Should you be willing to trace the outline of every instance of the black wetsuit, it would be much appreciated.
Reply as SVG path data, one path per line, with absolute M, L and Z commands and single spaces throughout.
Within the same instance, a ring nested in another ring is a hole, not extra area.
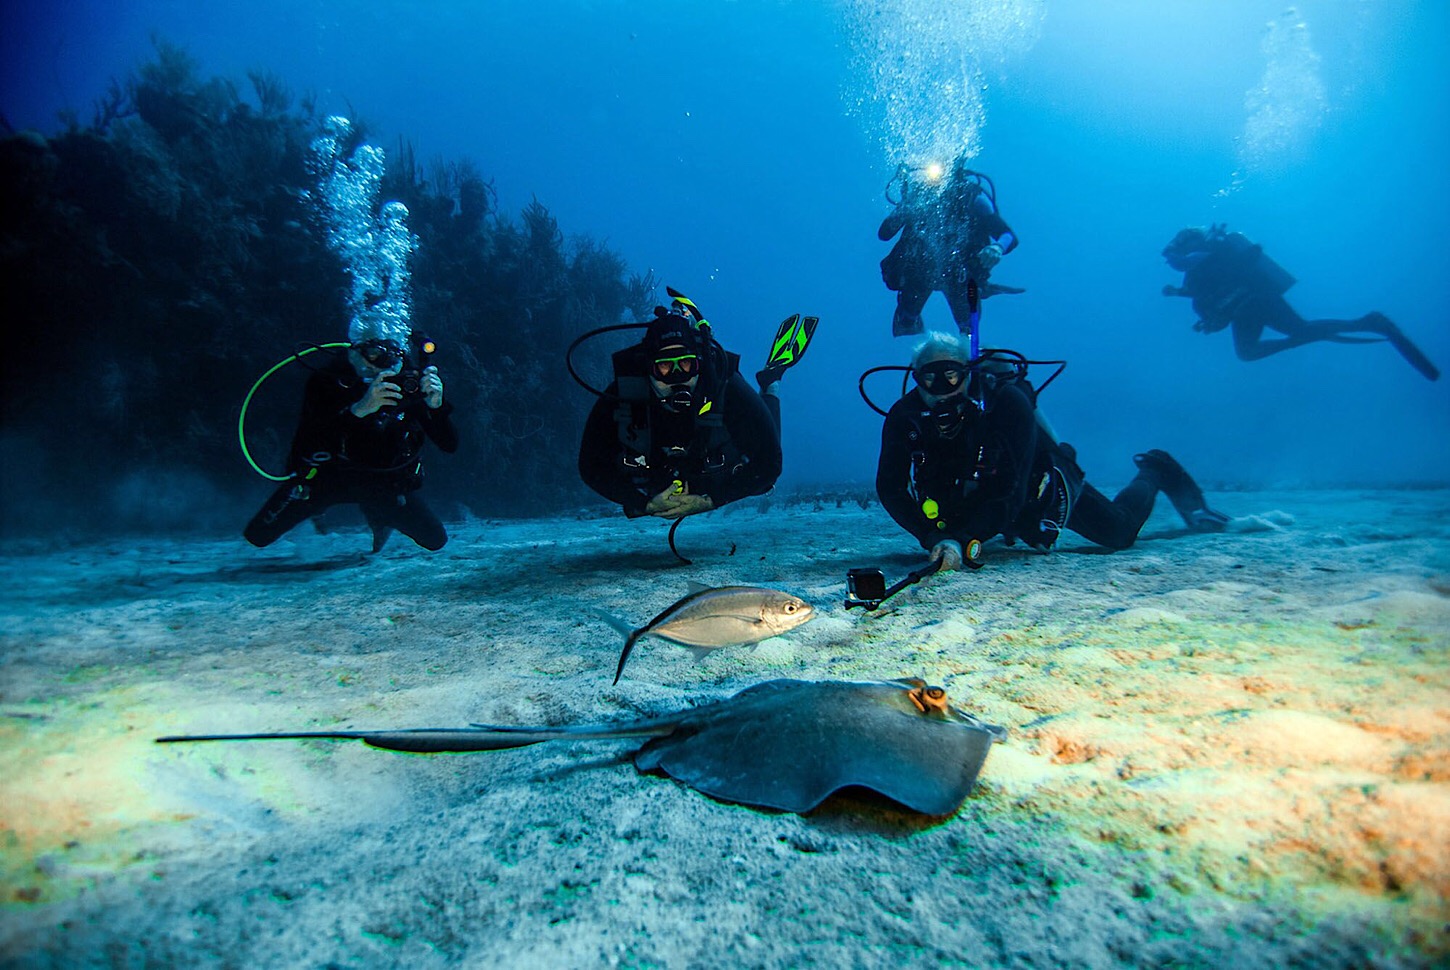
M 1111 501 L 1082 478 L 1072 447 L 1055 442 L 1038 424 L 1030 394 L 1016 383 L 1000 387 L 989 398 L 989 409 L 968 419 L 953 437 L 942 437 L 919 390 L 913 389 L 892 407 L 884 423 L 876 483 L 877 493 L 890 516 L 928 549 L 948 538 L 964 543 L 1001 535 L 1010 540 L 1020 538 L 1034 546 L 1051 546 L 1062 526 L 1112 550 L 1131 547 L 1152 510 L 1160 485 L 1143 471 Z M 1053 521 L 1063 507 L 1054 500 L 1055 482 L 1062 481 L 1075 498 L 1065 523 Z
M 758 394 L 738 372 L 732 372 L 722 393 L 723 422 L 714 430 L 697 421 L 694 412 L 672 413 L 654 399 L 631 403 L 620 402 L 614 382 L 592 408 L 585 426 L 579 456 L 579 472 L 584 483 L 606 499 L 619 504 L 630 518 L 644 515 L 647 502 L 679 480 L 690 494 L 709 496 L 715 507 L 769 491 L 782 471 L 779 402 L 773 395 Z M 620 416 L 626 417 L 628 443 L 621 438 Z
M 880 265 L 885 286 L 899 293 L 892 331 L 897 336 L 922 332 L 921 311 L 933 291 L 941 290 L 961 331 L 967 331 L 972 308 L 968 293 L 970 282 L 975 282 L 980 296 L 986 296 L 990 269 L 981 265 L 977 254 L 990 243 L 1001 245 L 1004 255 L 1016 247 L 1017 239 L 989 195 L 974 183 L 948 184 L 935 194 L 919 187 L 882 221 L 877 237 L 886 242 L 900 231 L 901 237 Z
M 460 440 L 450 417 L 452 405 L 446 401 L 439 409 L 430 409 L 416 396 L 358 419 L 349 409 L 366 393 L 367 386 L 346 359 L 340 357 L 311 375 L 306 386 L 301 417 L 292 444 L 288 465 L 295 477 L 280 485 L 243 531 L 246 539 L 258 547 L 269 545 L 295 526 L 337 504 L 358 504 L 373 532 L 375 552 L 394 528 L 427 550 L 439 550 L 447 541 L 446 529 L 417 493 L 422 483 L 422 466 L 419 456 L 426 436 L 445 452 L 454 453 Z
M 1354 320 L 1327 319 L 1305 320 L 1283 297 L 1296 280 L 1263 253 L 1262 248 L 1241 234 L 1218 232 L 1203 235 L 1196 245 L 1174 254 L 1167 261 L 1185 274 L 1181 287 L 1164 289 L 1166 294 L 1189 297 L 1199 321 L 1194 328 L 1210 334 L 1231 326 L 1235 351 L 1240 360 L 1253 361 L 1314 342 L 1367 343 L 1389 340 L 1416 369 L 1433 381 L 1440 372 L 1385 314 L 1374 311 Z M 1285 336 L 1264 338 L 1265 329 L 1274 330 Z

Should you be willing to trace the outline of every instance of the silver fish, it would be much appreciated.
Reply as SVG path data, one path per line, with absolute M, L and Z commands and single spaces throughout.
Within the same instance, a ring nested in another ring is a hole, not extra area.
M 813 615 L 813 607 L 796 596 L 773 589 L 745 586 L 709 587 L 691 583 L 691 591 L 640 628 L 631 630 L 625 623 L 607 615 L 606 619 L 627 636 L 617 667 L 614 683 L 618 683 L 626 662 L 636 642 L 644 636 L 652 635 L 692 648 L 698 658 L 711 650 L 721 647 L 752 644 L 788 631 L 808 621 Z

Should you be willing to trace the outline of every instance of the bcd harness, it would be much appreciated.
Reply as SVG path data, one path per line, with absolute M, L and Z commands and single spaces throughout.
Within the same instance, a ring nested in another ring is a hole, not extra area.
M 1038 446 L 1028 469 L 1011 469 L 1013 473 L 1031 475 L 1024 509 L 1018 511 L 1006 529 L 1025 526 L 1023 538 L 1033 545 L 1050 546 L 1067 522 L 1085 480 L 1070 445 L 1060 444 L 1036 406 L 1036 392 L 1023 373 L 1001 361 L 989 361 L 972 371 L 968 407 L 979 415 L 990 413 L 997 390 L 1010 383 L 1019 384 L 1032 402 L 1039 435 L 1051 443 L 1046 447 Z M 928 408 L 919 408 L 910 416 L 911 470 L 910 490 L 922 513 L 935 529 L 944 532 L 952 528 L 944 514 L 978 489 L 997 480 L 1002 473 L 1004 446 L 997 435 L 980 434 L 969 440 L 964 462 L 943 462 L 939 450 L 935 461 L 928 462 L 929 445 L 946 440 L 935 426 L 933 412 Z
M 660 456 L 669 464 L 663 469 L 650 465 L 654 449 L 653 405 L 656 399 L 647 374 L 651 363 L 643 347 L 636 345 L 613 354 L 617 402 L 614 413 L 623 464 L 635 486 L 647 490 L 658 481 L 672 479 L 684 483 L 703 475 L 712 475 L 739 465 L 746 460 L 730 439 L 725 426 L 725 390 L 730 378 L 738 370 L 739 356 L 729 351 L 712 354 L 711 366 L 701 371 L 699 401 L 691 403 L 693 432 L 688 442 L 660 446 Z

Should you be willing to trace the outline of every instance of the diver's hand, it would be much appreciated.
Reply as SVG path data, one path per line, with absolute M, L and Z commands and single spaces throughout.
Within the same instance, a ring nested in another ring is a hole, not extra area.
M 956 540 L 948 539 L 937 543 L 932 549 L 930 555 L 930 561 L 940 563 L 939 571 L 953 571 L 961 569 L 963 562 L 963 552 L 961 544 Z
M 1002 247 L 996 243 L 991 243 L 981 249 L 976 255 L 976 259 L 983 272 L 988 272 L 997 265 L 1004 254 Z
M 657 517 L 669 519 L 678 519 L 686 516 L 708 511 L 714 508 L 713 502 L 708 495 L 691 495 L 680 486 L 672 485 L 649 500 L 645 508 L 646 513 Z
M 389 380 L 397 374 L 396 370 L 381 373 L 369 384 L 367 390 L 361 399 L 353 404 L 350 409 L 354 416 L 360 418 L 366 417 L 384 407 L 396 406 L 402 399 L 401 388 Z
M 443 383 L 435 366 L 430 365 L 422 371 L 420 383 L 420 390 L 426 405 L 429 409 L 439 409 L 443 403 Z
M 645 514 L 660 516 L 670 507 L 667 500 L 675 496 L 681 487 L 677 484 L 673 484 L 648 500 L 644 510 Z
M 679 519 L 687 516 L 710 511 L 714 508 L 713 500 L 707 495 L 680 494 L 671 496 L 667 501 L 667 507 L 662 511 L 656 514 L 660 517 L 670 519 Z

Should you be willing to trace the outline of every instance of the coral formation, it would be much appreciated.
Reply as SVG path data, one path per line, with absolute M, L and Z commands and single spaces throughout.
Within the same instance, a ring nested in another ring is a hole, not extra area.
M 6 448 L 26 456 L 25 472 L 6 477 L 4 500 L 12 510 L 27 502 L 39 515 L 6 517 L 9 531 L 33 523 L 128 527 L 181 518 L 123 503 L 116 483 L 130 474 L 208 483 L 194 504 L 217 527 L 238 520 L 257 491 L 235 446 L 237 409 L 250 383 L 271 364 L 303 346 L 344 338 L 369 284 L 330 244 L 327 220 L 318 218 L 319 162 L 312 148 L 328 122 L 270 73 L 252 71 L 248 96 L 228 79 L 206 78 L 186 51 L 159 41 L 153 59 L 109 87 L 87 125 L 71 116 L 58 134 L 9 133 L 0 142 L 0 265 L 7 281 L 0 308 L 11 323 L 3 399 Z M 371 146 L 366 124 L 356 122 L 333 134 L 331 162 L 365 160 L 376 169 L 374 225 L 416 235 L 406 312 L 414 330 L 437 341 L 439 365 L 465 434 L 465 446 L 430 475 L 430 496 L 442 506 L 493 516 L 546 511 L 585 500 L 570 461 L 585 400 L 561 389 L 562 350 L 579 332 L 644 311 L 652 285 L 628 274 L 623 259 L 592 238 L 567 237 L 537 199 L 514 219 L 498 210 L 493 186 L 469 162 L 438 162 L 426 175 L 406 141 L 385 153 Z M 294 365 L 259 394 L 248 417 L 257 457 L 278 466 L 292 429 L 303 369 Z M 406 210 L 406 225 L 382 216 Z

